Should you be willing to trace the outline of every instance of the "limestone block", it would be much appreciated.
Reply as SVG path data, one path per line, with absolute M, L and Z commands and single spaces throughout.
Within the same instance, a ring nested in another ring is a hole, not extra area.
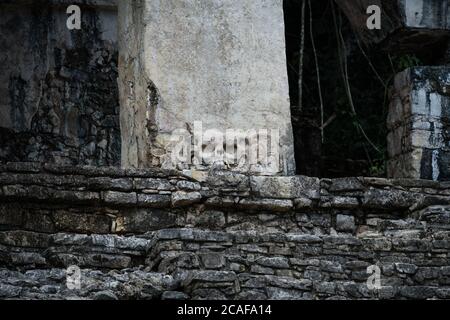
M 210 163 L 173 163 L 171 156 L 174 142 L 170 141 L 177 129 L 193 135 L 194 122 L 200 122 L 202 126 L 200 133 L 204 139 L 202 149 L 207 143 L 206 135 L 209 129 L 225 134 L 227 129 L 244 130 L 277 130 L 279 134 L 279 149 L 278 170 L 270 174 L 292 174 L 295 169 L 285 53 L 283 10 L 281 0 L 214 0 L 208 1 L 186 0 L 143 0 L 139 1 L 119 1 L 119 30 L 120 55 L 119 60 L 122 144 L 122 165 L 126 167 L 170 167 L 188 169 L 193 167 L 208 168 Z M 259 163 L 253 167 L 244 166 L 241 171 L 253 171 L 267 173 L 265 168 L 258 168 Z M 188 136 L 189 142 L 198 139 Z
M 336 218 L 336 229 L 339 231 L 348 231 L 353 232 L 355 229 L 355 220 L 353 216 L 338 214 Z
M 187 206 L 201 201 L 202 197 L 202 195 L 198 192 L 189 192 L 180 191 L 172 193 L 172 197 L 171 202 L 172 200 L 172 205 L 175 207 Z
M 316 178 L 312 178 L 304 176 L 297 176 L 293 177 L 250 177 L 250 183 L 252 191 L 262 197 L 274 198 L 289 199 L 300 198 L 304 196 L 313 199 L 317 199 L 320 195 L 320 180 Z
M 425 0 L 400 0 L 400 6 L 404 13 L 406 26 L 413 28 L 447 29 L 450 29 L 450 17 L 448 14 L 450 5 L 447 1 Z

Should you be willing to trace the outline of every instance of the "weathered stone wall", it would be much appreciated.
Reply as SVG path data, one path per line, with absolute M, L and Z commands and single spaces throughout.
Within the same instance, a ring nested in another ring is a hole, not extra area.
M 219 171 L 211 173 L 203 182 L 170 171 L 58 166 L 13 163 L 0 167 L 0 298 L 11 298 L 178 299 L 196 298 L 257 299 L 378 299 L 401 299 L 450 298 L 450 184 L 430 181 L 398 179 L 390 180 L 373 178 L 319 179 L 303 177 L 256 177 Z M 66 286 L 66 267 L 77 264 L 82 270 L 81 290 L 69 290 Z M 381 290 L 370 291 L 366 285 L 368 265 L 378 265 L 381 269 Z
M 199 163 L 191 162 L 191 153 L 187 154 L 188 161 L 174 162 L 171 157 L 174 148 L 172 139 L 177 130 L 184 130 L 187 134 L 195 134 L 195 122 L 202 122 L 201 134 L 208 130 L 224 133 L 229 129 L 244 130 L 276 129 L 280 139 L 276 142 L 280 156 L 270 162 L 278 162 L 273 174 L 295 174 L 295 166 L 286 61 L 282 0 L 214 0 L 208 1 L 186 0 L 141 0 L 119 2 L 120 55 L 119 59 L 122 141 L 122 166 L 140 168 L 155 167 L 186 169 L 207 169 L 213 165 L 199 158 Z M 242 165 L 244 159 L 239 157 L 236 161 L 216 161 L 228 168 L 246 172 L 261 172 L 267 174 L 271 170 L 266 163 L 250 164 L 248 160 Z M 204 143 L 198 143 L 199 152 L 203 152 L 208 143 L 205 137 Z
M 405 18 L 405 23 L 407 27 L 416 28 L 443 29 L 450 29 L 450 16 L 448 15 L 450 6 L 449 1 L 435 0 L 400 0 L 400 6 L 402 9 L 402 13 Z
M 120 161 L 120 140 L 117 77 L 117 11 L 114 0 L 76 1 L 57 0 L 49 1 L 4 1 L 0 3 L 0 161 L 38 161 L 65 164 L 118 165 Z M 82 20 L 82 30 L 69 30 L 66 26 L 67 17 L 66 10 L 71 3 L 81 6 Z
M 419 178 L 434 180 L 450 180 L 450 171 L 449 167 L 450 159 L 450 101 L 449 97 L 450 79 L 450 67 L 440 66 L 442 67 L 417 67 L 406 70 L 396 76 L 389 109 L 388 124 L 389 133 L 387 138 L 388 142 L 388 177 L 396 177 Z

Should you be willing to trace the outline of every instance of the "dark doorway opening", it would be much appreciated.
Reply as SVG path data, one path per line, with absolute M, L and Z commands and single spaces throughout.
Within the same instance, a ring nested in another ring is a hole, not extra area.
M 389 98 L 389 87 L 394 75 L 406 67 L 400 63 L 405 60 L 403 56 L 391 56 L 380 48 L 369 48 L 359 41 L 350 24 L 333 0 L 288 0 L 284 0 L 288 70 L 293 128 L 294 128 L 295 150 L 298 174 L 321 177 L 366 176 L 385 176 L 386 148 L 386 121 Z M 304 26 L 303 76 L 300 77 L 302 14 L 302 2 L 305 1 Z M 299 102 L 299 81 L 302 77 L 302 98 Z M 407 64 L 419 63 L 413 57 Z

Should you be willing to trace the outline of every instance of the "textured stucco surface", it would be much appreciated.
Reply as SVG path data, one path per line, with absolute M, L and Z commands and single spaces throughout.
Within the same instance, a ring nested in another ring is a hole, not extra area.
M 122 135 L 123 139 L 122 164 L 130 167 L 164 166 L 166 155 L 170 152 L 168 139 L 175 129 L 191 129 L 195 121 L 202 121 L 204 130 L 215 129 L 225 132 L 228 128 L 243 129 L 280 129 L 283 164 L 281 168 L 284 173 L 294 173 L 293 147 L 286 66 L 282 0 L 241 1 L 235 0 L 218 1 L 170 0 L 166 1 L 152 0 L 119 3 L 121 95 Z

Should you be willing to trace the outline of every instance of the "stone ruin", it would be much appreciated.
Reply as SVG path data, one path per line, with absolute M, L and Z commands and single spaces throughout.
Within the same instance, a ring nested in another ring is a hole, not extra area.
M 120 146 L 119 111 L 117 77 L 118 72 L 117 59 L 117 11 L 114 1 L 94 1 L 93 5 L 84 7 L 83 20 L 85 31 L 76 33 L 70 32 L 66 26 L 66 7 L 74 2 L 53 0 L 47 3 L 21 0 L 17 1 L 9 1 L 1 0 L 0 38 L 1 53 L 0 74 L 0 161 L 28 161 L 46 162 L 71 165 L 78 164 L 101 166 L 114 166 L 120 164 Z
M 124 167 L 169 167 L 166 163 L 170 161 L 170 140 L 175 130 L 194 128 L 194 121 L 202 122 L 204 131 L 211 129 L 224 132 L 229 128 L 245 130 L 254 129 L 279 130 L 280 160 L 278 174 L 295 174 L 295 167 L 286 64 L 282 0 L 245 1 L 234 0 L 226 1 L 215 0 L 206 2 L 170 0 L 165 2 L 163 7 L 159 1 L 142 1 L 135 3 L 119 2 L 120 54 L 119 58 L 121 97 L 122 163 Z M 251 168 L 242 168 L 246 170 L 257 171 Z
M 435 180 L 447 180 L 450 175 L 450 151 L 449 138 L 450 122 L 449 114 L 450 98 L 449 94 L 450 76 L 450 67 L 443 66 L 441 67 L 418 67 L 409 69 L 398 75 L 395 80 L 394 91 L 388 121 L 388 147 L 390 159 L 388 163 L 388 175 L 392 177 L 408 177 Z
M 450 299 L 450 198 L 448 92 L 450 78 L 447 66 L 415 67 L 396 76 L 388 119 L 388 178 L 349 178 L 331 179 L 296 176 L 286 68 L 282 1 L 195 0 L 83 1 L 52 0 L 44 9 L 27 1 L 2 0 L 0 39 L 1 53 L 0 110 L 0 298 L 43 299 Z M 335 0 L 365 42 L 380 44 L 388 50 L 414 50 L 419 42 L 423 51 L 449 38 L 448 1 L 357 1 Z M 172 134 L 180 129 L 191 132 L 195 121 L 201 121 L 206 130 L 249 129 L 279 129 L 278 171 L 268 170 L 263 166 L 236 168 L 225 163 L 196 163 L 182 167 L 170 165 Z M 370 32 L 363 27 L 369 2 L 385 9 L 383 30 Z M 65 30 L 66 6 L 77 2 L 83 9 L 83 33 Z M 367 285 L 369 265 L 380 269 L 381 286 L 375 289 Z M 80 268 L 79 286 L 67 286 L 68 267 Z
M 448 85 L 450 80 L 448 67 L 444 65 L 440 67 L 418 67 L 409 69 L 396 76 L 391 97 L 391 103 L 387 122 L 388 130 L 388 155 L 387 176 L 394 178 L 408 178 L 438 180 L 448 180 L 450 167 L 449 156 L 448 116 L 449 100 Z M 412 1 L 368 1 L 362 0 L 356 1 L 337 0 L 363 40 L 367 43 L 381 44 L 391 51 L 412 52 L 424 50 L 432 50 L 434 44 L 444 41 L 448 41 L 450 26 L 449 1 L 426 1 L 422 0 Z M 382 22 L 382 29 L 374 32 L 366 28 L 366 15 L 363 9 L 372 4 L 377 4 L 385 10 Z M 449 62 L 443 60 L 443 65 Z

